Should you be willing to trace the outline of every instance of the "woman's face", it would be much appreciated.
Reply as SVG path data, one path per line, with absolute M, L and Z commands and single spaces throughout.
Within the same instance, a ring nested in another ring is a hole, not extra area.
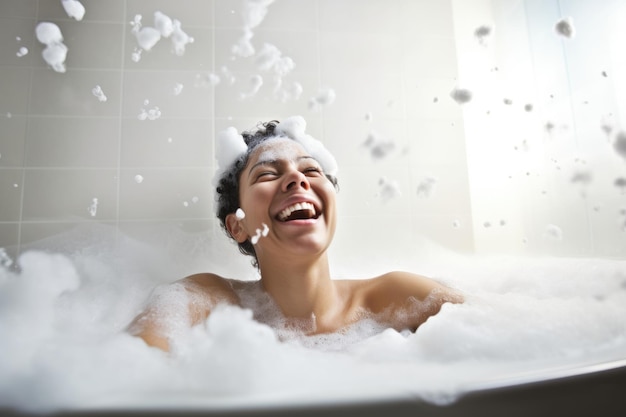
M 285 137 L 278 137 L 269 140 L 261 145 L 252 153 L 240 178 L 240 204 L 246 216 L 238 222 L 245 234 L 235 237 L 239 242 L 242 236 L 252 240 L 259 261 L 262 265 L 264 257 L 320 254 L 328 248 L 334 235 L 336 223 L 336 191 L 334 186 L 326 177 L 320 165 L 299 143 Z

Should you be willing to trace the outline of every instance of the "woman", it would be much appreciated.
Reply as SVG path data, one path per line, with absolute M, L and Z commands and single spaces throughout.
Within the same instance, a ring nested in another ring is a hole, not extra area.
M 252 256 L 260 274 L 259 281 L 242 281 L 226 278 L 210 273 L 195 274 L 155 291 L 148 306 L 130 325 L 129 331 L 142 338 L 150 345 L 169 350 L 176 337 L 176 329 L 183 321 L 188 327 L 203 322 L 214 308 L 223 302 L 252 309 L 256 318 L 280 329 L 288 328 L 307 335 L 338 332 L 366 318 L 396 330 L 415 329 L 429 317 L 437 313 L 445 302 L 462 302 L 462 297 L 457 292 L 435 281 L 412 273 L 395 271 L 369 279 L 336 280 L 331 278 L 327 252 L 334 235 L 337 217 L 336 212 L 337 167 L 334 159 L 321 143 L 306 134 L 304 118 L 296 116 L 279 123 L 274 121 L 259 126 L 257 130 L 238 135 L 232 127 L 218 135 L 218 192 L 217 214 L 228 235 L 238 243 L 241 252 Z

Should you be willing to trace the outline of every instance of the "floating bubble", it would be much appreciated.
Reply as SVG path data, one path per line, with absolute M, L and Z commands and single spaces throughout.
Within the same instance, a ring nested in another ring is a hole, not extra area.
M 573 19 L 569 16 L 558 21 L 555 26 L 555 31 L 560 35 L 566 38 L 570 39 L 575 36 L 575 29 L 573 23 Z
M 624 177 L 619 177 L 614 180 L 614 186 L 621 189 L 622 193 L 626 192 L 626 178 Z
M 394 150 L 396 146 L 393 140 L 380 137 L 376 132 L 370 132 L 365 140 L 364 145 L 367 148 L 369 148 L 371 157 L 376 160 L 380 160 L 385 158 Z
M 92 94 L 101 102 L 106 102 L 107 100 L 107 98 L 102 89 L 100 85 L 96 85 L 92 90 Z
M 472 93 L 470 90 L 464 89 L 454 88 L 450 93 L 450 97 L 459 104 L 464 104 L 472 100 Z
M 68 17 L 74 18 L 75 20 L 80 21 L 83 19 L 85 12 L 85 8 L 80 1 L 76 0 L 62 0 L 62 5 Z
M 134 177 L 135 182 L 139 184 L 143 182 L 144 181 L 144 177 L 142 175 L 138 174 Z
M 21 57 L 22 57 L 28 54 L 29 51 L 28 48 L 24 47 L 20 47 L 17 53 L 16 52 L 16 56 Z
M 428 176 L 420 181 L 417 187 L 417 196 L 427 198 L 433 193 L 436 182 L 435 178 Z
M 245 218 L 245 212 L 240 208 L 239 207 L 236 211 L 235 215 L 238 220 L 241 220 Z
M 613 147 L 616 153 L 620 156 L 626 159 L 626 131 L 621 131 L 616 134 L 615 139 L 613 143 Z
M 166 38 L 170 36 L 174 32 L 174 28 L 172 20 L 170 17 L 159 11 L 154 12 L 154 24 L 155 28 L 159 31 L 162 37 Z
M 548 224 L 545 229 L 544 234 L 545 237 L 555 240 L 560 241 L 563 237 L 563 233 L 561 228 L 556 225 L 552 224 Z
M 243 99 L 247 99 L 252 97 L 255 96 L 263 84 L 263 80 L 262 76 L 257 74 L 258 75 L 253 75 L 250 79 L 250 89 L 248 92 L 244 93 L 240 93 L 239 97 L 243 100 Z
M 173 90 L 173 94 L 175 95 L 179 95 L 181 94 L 184 87 L 184 85 L 180 83 L 176 83 Z
M 171 36 L 171 40 L 174 48 L 174 53 L 179 56 L 183 55 L 186 49 L 186 45 L 194 42 L 194 38 L 190 36 L 182 30 L 180 21 L 174 19 L 173 24 L 173 32 Z
M 40 22 L 36 27 L 36 36 L 39 42 L 47 45 L 55 43 L 60 43 L 64 40 L 60 28 L 56 24 L 49 22 Z
M 335 91 L 331 88 L 324 88 L 315 96 L 309 99 L 308 106 L 310 110 L 320 110 L 322 107 L 330 105 L 335 101 L 336 95 Z
M 201 73 L 196 75 L 194 85 L 195 87 L 199 87 L 203 88 L 215 86 L 219 84 L 221 80 L 218 74 L 212 73 Z
M 531 112 L 533 109 L 533 105 L 529 103 L 524 106 L 524 110 L 527 112 Z
M 98 203 L 98 198 L 94 198 L 93 197 L 92 202 L 88 207 L 88 211 L 92 217 L 95 217 L 97 213 Z
M 492 29 L 490 26 L 486 25 L 481 25 L 474 31 L 474 35 L 482 46 L 486 44 L 486 40 L 492 33 Z
M 39 42 L 46 45 L 46 47 L 42 52 L 42 56 L 46 62 L 54 71 L 62 73 L 66 71 L 64 63 L 67 55 L 68 50 L 67 46 L 63 43 L 63 37 L 60 29 L 56 24 L 49 22 L 40 22 L 36 28 L 36 36 Z
M 161 38 L 161 34 L 159 30 L 151 27 L 143 27 L 134 32 L 138 44 L 142 49 L 146 51 L 150 51 L 158 42 Z
M 390 180 L 385 177 L 381 177 L 379 180 L 379 191 L 378 195 L 383 201 L 385 203 L 391 200 L 399 197 L 402 195 L 401 190 L 398 183 L 394 180 Z

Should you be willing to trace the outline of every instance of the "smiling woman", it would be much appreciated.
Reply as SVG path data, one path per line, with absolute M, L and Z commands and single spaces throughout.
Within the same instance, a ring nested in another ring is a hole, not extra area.
M 218 185 L 218 217 L 227 234 L 238 243 L 241 252 L 252 256 L 261 276 L 258 281 L 248 281 L 226 278 L 210 273 L 196 274 L 155 289 L 145 310 L 137 316 L 129 326 L 129 332 L 142 338 L 147 344 L 166 350 L 176 349 L 178 333 L 203 322 L 219 304 L 229 304 L 252 310 L 255 320 L 271 325 L 283 338 L 347 331 L 352 325 L 368 323 L 371 332 L 379 332 L 386 328 L 413 331 L 431 316 L 437 313 L 445 302 L 462 302 L 462 296 L 456 291 L 428 278 L 407 272 L 394 271 L 373 278 L 339 280 L 331 278 L 327 251 L 333 239 L 337 218 L 336 212 L 337 168 L 334 159 L 321 143 L 303 132 L 306 125 L 302 117 L 292 117 L 281 123 L 274 121 L 263 124 L 254 131 L 236 135 L 231 128 L 220 136 L 221 155 Z

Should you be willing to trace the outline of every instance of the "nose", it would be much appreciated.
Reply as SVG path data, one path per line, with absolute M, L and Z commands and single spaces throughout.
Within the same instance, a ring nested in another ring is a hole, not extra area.
M 294 189 L 299 187 L 305 190 L 310 190 L 310 184 L 307 177 L 303 173 L 296 169 L 291 169 L 285 176 L 282 186 L 283 191 L 290 191 Z

